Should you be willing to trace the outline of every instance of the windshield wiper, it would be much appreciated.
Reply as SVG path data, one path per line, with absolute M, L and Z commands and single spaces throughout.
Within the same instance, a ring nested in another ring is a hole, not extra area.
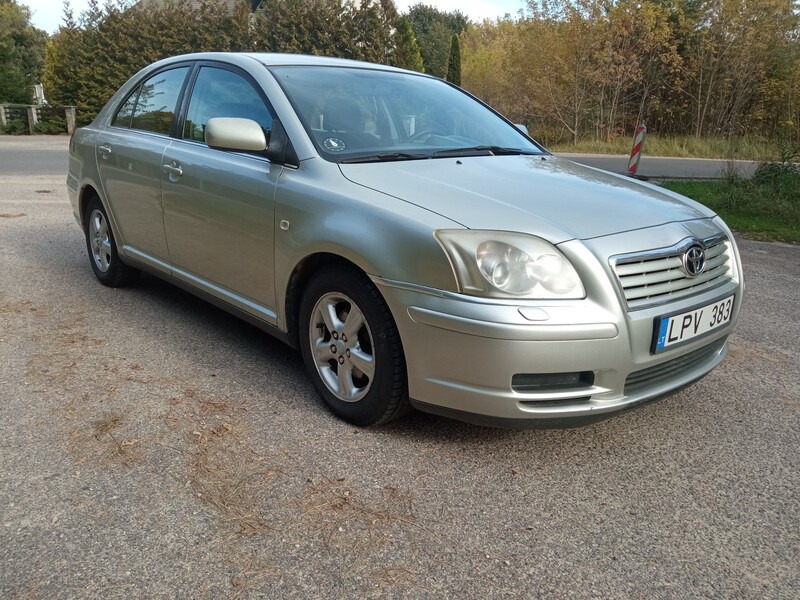
M 431 156 L 435 158 L 443 157 L 476 156 L 509 155 L 536 155 L 540 153 L 532 150 L 527 150 L 516 148 L 510 148 L 498 146 L 486 145 L 481 145 L 472 147 L 447 149 L 434 152 Z
M 340 162 L 343 163 L 363 163 L 389 161 L 414 160 L 430 158 L 430 154 L 424 153 L 392 152 L 383 152 L 367 155 L 344 158 Z

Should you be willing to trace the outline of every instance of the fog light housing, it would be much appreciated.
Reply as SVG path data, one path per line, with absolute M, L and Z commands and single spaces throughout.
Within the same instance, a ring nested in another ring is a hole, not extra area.
M 591 370 L 581 372 L 559 373 L 529 374 L 516 374 L 512 376 L 512 390 L 520 393 L 545 392 L 553 390 L 575 389 L 579 389 L 591 387 L 594 383 L 594 374 Z

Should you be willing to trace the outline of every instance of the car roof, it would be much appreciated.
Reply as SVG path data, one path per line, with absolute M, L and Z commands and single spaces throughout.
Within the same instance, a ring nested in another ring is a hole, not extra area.
M 212 60 L 237 63 L 244 59 L 254 60 L 268 67 L 277 66 L 334 66 L 362 68 L 395 72 L 409 72 L 404 69 L 373 63 L 341 58 L 327 57 L 301 54 L 279 53 L 215 52 L 203 52 L 174 56 L 161 61 L 157 64 L 164 64 L 176 61 L 197 60 Z

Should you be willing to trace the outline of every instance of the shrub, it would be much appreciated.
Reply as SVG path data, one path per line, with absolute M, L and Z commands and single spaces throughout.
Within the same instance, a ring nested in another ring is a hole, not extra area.
M 59 134 L 67 132 L 67 127 L 66 118 L 54 116 L 45 120 L 39 121 L 34 127 L 34 132 L 41 134 Z
M 2 133 L 12 135 L 20 135 L 28 133 L 28 125 L 26 119 L 16 118 L 8 119 L 7 123 L 2 129 Z

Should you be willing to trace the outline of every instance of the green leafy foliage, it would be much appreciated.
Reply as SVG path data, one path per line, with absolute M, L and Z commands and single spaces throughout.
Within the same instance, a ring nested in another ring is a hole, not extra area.
M 464 87 L 492 104 L 514 121 L 526 123 L 534 136 L 548 143 L 573 143 L 589 139 L 605 143 L 621 137 L 629 138 L 638 123 L 646 122 L 651 134 L 734 139 L 749 136 L 800 142 L 800 5 L 794 0 L 529 0 L 527 12 L 517 20 L 488 21 L 470 26 L 461 37 Z
M 47 33 L 32 26 L 30 9 L 14 0 L 0 0 L 0 103 L 30 103 L 33 96 L 33 85 L 39 81 L 43 63 L 45 43 L 47 39 Z
M 408 10 L 408 18 L 411 22 L 421 54 L 426 72 L 441 78 L 447 77 L 453 34 L 458 35 L 467 29 L 468 19 L 459 11 L 445 12 L 419 2 Z
M 760 165 L 751 179 L 730 176 L 720 181 L 667 181 L 663 183 L 664 187 L 695 199 L 720 214 L 733 229 L 747 235 L 761 239 L 800 243 L 800 167 L 789 163 L 773 162 Z
M 46 46 L 44 81 L 50 101 L 58 105 L 77 105 L 77 121 L 79 125 L 89 122 L 122 84 L 143 67 L 161 58 L 190 52 L 229 51 L 283 52 L 333 56 L 395 65 L 416 70 L 423 69 L 415 37 L 407 24 L 402 23 L 392 0 L 263 0 L 254 13 L 248 0 L 237 0 L 231 10 L 226 0 L 152 0 L 133 4 L 108 0 L 102 5 L 96 0 L 90 0 L 88 7 L 77 19 L 66 4 L 63 25 Z
M 6 126 L 0 126 L 0 132 L 11 135 L 22 135 L 28 133 L 28 127 L 27 120 L 19 118 L 15 118 L 13 119 L 8 119 Z
M 66 119 L 64 118 L 53 117 L 45 121 L 38 122 L 34 127 L 34 131 L 39 134 L 58 134 L 67 133 L 67 126 Z
M 394 53 L 391 60 L 391 64 L 398 67 L 420 72 L 424 72 L 424 63 L 413 30 L 411 23 L 407 18 L 403 17 L 397 21 L 397 30 L 395 38 L 395 46 Z

